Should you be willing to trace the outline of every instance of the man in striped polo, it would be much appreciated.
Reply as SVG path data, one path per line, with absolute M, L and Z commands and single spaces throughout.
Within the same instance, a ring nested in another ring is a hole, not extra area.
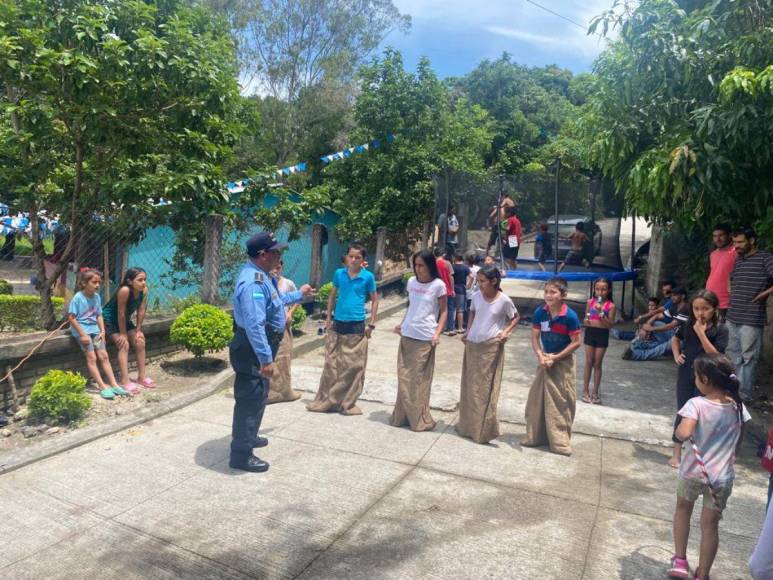
M 730 306 L 727 315 L 727 323 L 729 331 L 729 340 L 728 353 L 734 362 L 740 385 L 740 395 L 746 401 L 751 400 L 756 368 L 762 349 L 764 327 L 767 323 L 766 308 L 767 298 L 773 291 L 773 254 L 758 249 L 756 232 L 750 228 L 740 228 L 733 232 L 733 244 L 737 253 L 737 260 L 731 276 Z

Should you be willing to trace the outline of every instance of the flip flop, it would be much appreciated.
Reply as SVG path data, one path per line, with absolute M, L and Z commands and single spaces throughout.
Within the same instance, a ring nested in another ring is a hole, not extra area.
M 140 389 L 138 385 L 132 382 L 131 382 L 126 385 L 124 385 L 123 389 L 133 396 L 139 393 Z
M 597 396 L 593 397 L 592 396 L 591 403 L 594 404 L 599 405 L 603 405 L 601 398 Z
M 141 386 L 148 389 L 152 389 L 156 388 L 156 384 L 155 383 L 151 378 L 147 377 L 141 381 L 137 381 Z
M 581 399 L 583 403 L 591 404 L 592 402 L 591 398 L 587 395 L 582 395 Z
M 114 399 L 115 395 L 112 389 L 111 388 L 107 388 L 100 391 L 100 396 L 105 399 L 110 400 Z

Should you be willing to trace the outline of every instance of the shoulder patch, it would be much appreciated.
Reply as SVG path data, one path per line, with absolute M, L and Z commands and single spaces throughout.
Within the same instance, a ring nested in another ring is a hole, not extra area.
M 262 283 L 265 281 L 265 276 L 260 272 L 255 272 L 254 279 L 255 282 Z
M 260 291 L 253 291 L 252 295 L 253 299 L 258 300 L 263 300 L 265 299 L 265 295 Z

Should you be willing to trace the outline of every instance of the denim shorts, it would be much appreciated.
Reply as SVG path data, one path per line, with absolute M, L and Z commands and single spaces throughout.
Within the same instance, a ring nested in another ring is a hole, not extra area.
M 678 481 L 677 492 L 677 496 L 693 504 L 701 495 L 703 508 L 714 509 L 722 513 L 732 492 L 733 482 L 728 482 L 721 486 L 715 486 L 714 490 L 717 497 L 717 503 L 716 507 L 708 486 L 704 481 L 692 479 L 684 479 L 680 477 Z
M 85 352 L 92 352 L 96 350 L 105 350 L 106 346 L 105 341 L 99 338 L 99 334 L 89 334 L 90 341 L 88 344 L 84 344 L 79 337 L 75 337 L 76 341 L 84 353 Z

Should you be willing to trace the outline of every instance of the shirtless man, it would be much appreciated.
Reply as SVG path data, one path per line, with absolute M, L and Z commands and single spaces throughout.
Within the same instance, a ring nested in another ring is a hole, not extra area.
M 583 255 L 583 247 L 591 241 L 584 232 L 584 222 L 577 222 L 575 229 L 568 237 L 571 247 L 564 260 L 557 271 L 560 273 L 567 264 L 583 264 L 585 261 Z
M 500 235 L 500 223 L 508 218 L 507 213 L 507 209 L 510 207 L 515 207 L 515 201 L 511 198 L 510 194 L 505 192 L 502 195 L 498 213 L 496 206 L 492 207 L 491 211 L 488 217 L 488 221 L 492 224 L 492 228 L 486 251 L 487 255 L 492 246 L 496 246 Z

